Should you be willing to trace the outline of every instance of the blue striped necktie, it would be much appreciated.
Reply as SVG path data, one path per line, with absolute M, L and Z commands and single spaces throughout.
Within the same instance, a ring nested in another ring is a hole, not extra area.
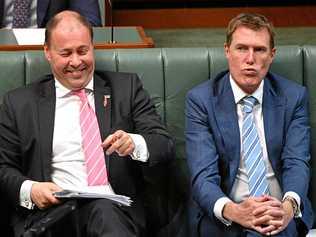
M 242 158 L 246 168 L 248 178 L 248 182 L 249 186 L 250 196 L 258 196 L 269 193 L 267 180 L 266 175 L 266 169 L 264 164 L 263 157 L 262 149 L 259 138 L 256 126 L 254 122 L 253 109 L 254 106 L 257 102 L 256 98 L 251 96 L 247 96 L 242 99 L 242 108 L 243 114 L 242 137 Z

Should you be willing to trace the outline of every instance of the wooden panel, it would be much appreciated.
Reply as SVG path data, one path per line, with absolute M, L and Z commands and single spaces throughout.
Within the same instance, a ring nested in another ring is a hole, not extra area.
M 146 36 L 143 28 L 138 26 L 132 26 L 128 27 L 113 27 L 114 42 L 111 42 L 111 27 L 94 27 L 94 48 L 97 49 L 127 48 L 150 48 L 154 47 L 154 43 L 152 38 Z M 43 44 L 31 45 L 18 45 L 18 44 L 11 29 L 0 29 L 0 51 L 7 51 L 30 50 L 43 50 Z
M 113 13 L 113 23 L 118 26 L 139 25 L 143 26 L 145 28 L 183 28 L 206 27 L 226 27 L 230 19 L 242 12 L 253 12 L 260 13 L 268 17 L 273 22 L 275 26 L 280 27 L 314 26 L 316 26 L 316 6 L 299 6 L 277 7 L 242 7 L 220 8 L 188 8 L 166 9 L 132 9 L 134 10 L 116 9 Z
M 270 0 L 116 0 L 112 0 L 112 1 L 116 8 L 121 8 L 119 7 L 124 6 L 127 8 L 134 8 L 134 4 L 135 5 L 140 8 L 149 8 L 153 6 L 153 4 L 161 4 L 161 6 L 167 8 L 170 6 L 178 5 L 179 7 L 184 6 L 195 6 L 199 5 L 208 6 L 215 6 L 219 7 L 230 6 L 236 6 L 240 7 L 247 6 L 278 6 L 301 5 L 309 5 L 314 3 L 310 0 L 284 0 L 280 1 Z

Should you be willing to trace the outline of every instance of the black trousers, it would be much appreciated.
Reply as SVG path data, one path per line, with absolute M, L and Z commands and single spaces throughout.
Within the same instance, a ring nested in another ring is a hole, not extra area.
M 42 235 L 39 236 L 60 237 L 68 236 L 77 237 L 138 237 L 142 236 L 141 228 L 134 222 L 130 212 L 129 207 L 124 207 L 106 199 L 95 199 L 89 200 L 79 200 L 77 204 L 77 208 L 68 215 L 56 223 Z M 45 210 L 43 211 L 38 210 L 26 219 L 31 218 L 35 224 L 38 218 L 40 221 L 45 214 Z M 15 233 L 15 236 L 21 236 L 21 233 Z

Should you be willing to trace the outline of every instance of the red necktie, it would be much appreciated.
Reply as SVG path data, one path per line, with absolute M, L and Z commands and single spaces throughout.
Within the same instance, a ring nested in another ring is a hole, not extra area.
M 82 90 L 72 92 L 79 97 L 81 101 L 80 114 L 80 124 L 82 136 L 82 141 L 85 158 L 86 170 L 87 168 L 88 184 L 89 186 L 106 185 L 108 182 L 105 160 L 103 149 L 101 146 L 101 138 L 98 124 L 95 112 L 94 111 L 89 104 L 86 96 L 85 89 L 80 89 Z

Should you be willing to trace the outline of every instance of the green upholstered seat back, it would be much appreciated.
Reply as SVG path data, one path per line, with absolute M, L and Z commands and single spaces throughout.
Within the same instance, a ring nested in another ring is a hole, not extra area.
M 176 142 L 176 150 L 177 154 L 175 168 L 171 177 L 172 181 L 166 191 L 175 196 L 169 199 L 181 201 L 189 195 L 189 175 L 186 163 L 184 130 L 185 96 L 188 90 L 201 82 L 215 77 L 218 72 L 228 69 L 223 47 L 217 48 L 171 48 L 100 50 L 95 50 L 96 60 L 96 69 L 125 72 L 134 72 L 138 74 L 154 102 L 163 120 Z M 308 87 L 310 95 L 310 109 L 312 138 L 311 142 L 312 152 L 312 172 L 311 197 L 315 210 L 316 200 L 316 191 L 315 187 L 316 179 L 316 135 L 316 46 L 283 46 L 277 48 L 276 56 L 271 68 L 271 71 Z M 5 92 L 14 88 L 30 83 L 44 74 L 50 73 L 50 68 L 41 51 L 20 51 L 18 52 L 0 52 L 0 69 L 1 73 L 0 88 L 0 100 Z M 175 210 L 178 203 L 170 201 L 168 211 Z M 184 236 L 183 231 L 178 236 Z M 172 193 L 173 188 L 178 191 Z
M 18 52 L 0 52 L 0 70 L 1 74 L 0 78 L 0 101 L 2 101 L 2 97 L 6 92 L 10 90 L 24 85 L 25 84 L 24 69 L 25 71 L 24 58 L 24 54 L 22 54 Z
M 309 92 L 310 100 L 309 99 L 310 105 L 310 113 L 311 135 L 311 176 L 312 174 L 310 189 L 310 193 L 314 210 L 316 216 L 316 46 L 309 46 L 305 47 L 304 54 L 304 83 L 307 87 Z M 316 219 L 314 223 L 314 229 L 316 226 Z

